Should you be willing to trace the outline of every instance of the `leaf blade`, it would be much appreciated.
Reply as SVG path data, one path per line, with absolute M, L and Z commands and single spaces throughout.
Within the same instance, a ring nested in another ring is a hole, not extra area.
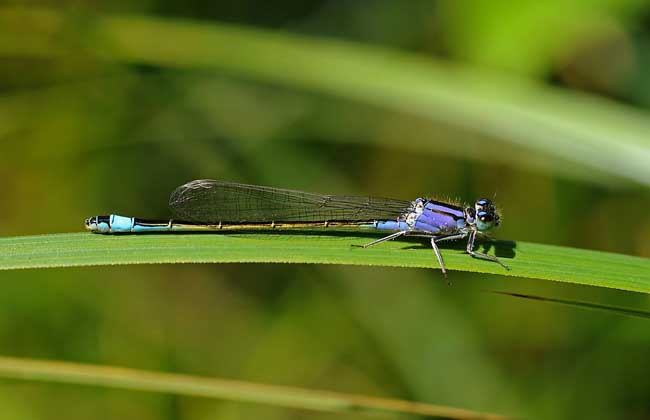
M 100 235 L 85 233 L 74 233 L 0 238 L 0 270 L 28 268 L 43 268 L 134 264 L 184 263 L 311 263 L 424 268 L 439 268 L 430 248 L 425 242 L 397 240 L 366 249 L 358 247 L 378 236 L 356 233 L 279 233 L 275 233 L 110 235 Z M 460 247 L 441 249 L 449 270 L 457 270 L 559 281 L 639 292 L 650 293 L 650 259 L 611 253 L 523 242 L 496 241 L 487 245 L 490 253 L 498 256 L 512 269 L 508 271 L 496 264 L 472 258 Z
M 328 391 L 321 391 L 292 387 L 262 384 L 235 380 L 148 371 L 118 367 L 55 361 L 18 358 L 0 356 L 0 377 L 25 380 L 87 385 L 153 392 L 160 392 L 237 401 L 259 403 L 285 407 L 318 411 L 346 413 L 354 412 L 415 414 L 430 417 L 439 417 L 455 419 L 507 419 L 503 416 L 452 407 L 401 400 L 380 398 Z
M 608 313 L 614 313 L 625 316 L 650 319 L 650 311 L 625 307 L 603 304 L 595 302 L 591 302 L 571 299 L 562 299 L 543 296 L 509 292 L 499 291 L 491 291 L 491 293 L 518 298 L 552 303 L 584 309 L 601 311 Z
M 387 48 L 216 22 L 208 24 L 178 19 L 162 19 L 149 16 L 78 16 L 60 12 L 55 9 L 21 8 L 0 8 L 0 41 L 0 54 L 56 58 L 76 54 L 110 62 L 146 64 L 170 68 L 223 71 L 241 78 L 256 80 L 290 88 L 330 95 L 399 111 L 405 111 L 489 137 L 546 157 L 563 165 L 551 165 L 555 171 L 568 166 L 565 174 L 574 172 L 566 162 L 576 163 L 582 178 L 593 178 L 595 174 L 632 181 L 640 185 L 650 186 L 650 145 L 646 134 L 650 129 L 647 113 L 593 95 L 570 93 L 508 74 L 499 74 Z M 415 146 L 439 152 L 434 141 Z M 92 49 L 78 43 L 77 39 L 93 39 Z M 160 43 L 159 39 L 175 39 L 174 43 Z M 19 27 L 10 24 L 17 21 L 27 22 Z

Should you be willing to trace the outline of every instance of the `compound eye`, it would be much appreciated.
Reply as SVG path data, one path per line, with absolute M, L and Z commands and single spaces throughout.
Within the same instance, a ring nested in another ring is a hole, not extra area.
M 492 201 L 488 199 L 483 198 L 479 200 L 475 203 L 475 207 L 477 211 L 487 211 L 494 210 L 494 205 Z
M 487 223 L 494 221 L 494 215 L 491 213 L 483 211 L 479 211 L 477 214 L 478 219 L 483 222 L 489 222 Z

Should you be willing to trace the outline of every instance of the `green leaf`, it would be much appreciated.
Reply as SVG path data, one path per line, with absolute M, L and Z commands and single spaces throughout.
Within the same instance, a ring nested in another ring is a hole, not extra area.
M 310 263 L 405 267 L 440 268 L 427 241 L 401 240 L 390 241 L 367 249 L 358 247 L 375 239 L 377 235 L 341 232 L 322 233 L 318 232 L 288 233 L 274 233 L 107 235 L 79 233 L 0 238 L 0 269 L 88 266 L 99 265 L 160 263 Z M 457 270 L 559 281 L 642 292 L 650 292 L 650 259 L 625 255 L 522 242 L 494 241 L 481 244 L 482 250 L 497 256 L 512 269 L 508 270 L 492 262 L 475 259 L 466 254 L 461 243 L 441 249 L 449 270 Z M 441 278 L 438 272 L 433 278 Z
M 224 71 L 237 77 L 256 80 L 292 88 L 321 93 L 419 115 L 439 123 L 448 124 L 504 142 L 514 149 L 526 149 L 526 156 L 544 156 L 537 163 L 538 167 L 605 183 L 612 182 L 612 175 L 650 187 L 650 147 L 647 134 L 650 130 L 650 120 L 644 112 L 602 98 L 570 92 L 518 78 L 511 74 L 497 74 L 399 51 L 356 43 L 315 38 L 294 34 L 212 22 L 206 23 L 150 17 L 80 15 L 60 13 L 53 9 L 0 9 L 0 54 L 67 59 L 71 54 L 110 62 L 143 64 L 174 68 Z M 482 154 L 494 161 L 506 161 L 516 165 L 520 154 L 504 153 L 498 146 L 481 144 L 476 159 Z M 439 152 L 438 142 L 426 140 L 422 142 L 406 142 L 398 147 Z
M 262 384 L 241 381 L 156 372 L 116 367 L 53 361 L 13 358 L 0 356 L 0 377 L 18 379 L 98 386 L 143 391 L 172 393 L 176 394 L 265 404 L 309 410 L 344 413 L 377 413 L 408 414 L 455 419 L 507 419 L 503 416 L 438 405 L 341 393 Z

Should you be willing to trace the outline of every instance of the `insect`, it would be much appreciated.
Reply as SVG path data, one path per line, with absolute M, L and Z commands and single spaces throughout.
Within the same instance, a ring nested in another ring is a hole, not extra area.
M 373 229 L 392 233 L 362 246 L 366 248 L 404 236 L 428 237 L 445 279 L 448 278 L 442 255 L 437 244 L 444 241 L 467 239 L 467 253 L 473 257 L 495 262 L 508 269 L 498 258 L 475 250 L 475 240 L 477 236 L 486 234 L 500 224 L 500 217 L 492 201 L 485 198 L 477 200 L 473 206 L 464 207 L 419 197 L 412 201 L 370 197 L 324 195 L 284 189 L 213 180 L 195 180 L 178 187 L 170 196 L 169 206 L 177 219 L 167 220 L 154 220 L 114 215 L 89 217 L 85 222 L 86 230 L 103 234 L 119 233 L 172 232 L 183 231 L 212 231 L 333 228 Z

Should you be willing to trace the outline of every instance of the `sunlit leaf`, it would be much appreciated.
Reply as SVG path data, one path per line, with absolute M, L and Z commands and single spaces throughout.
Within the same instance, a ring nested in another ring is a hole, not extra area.
M 394 240 L 366 249 L 358 247 L 375 239 L 376 235 L 351 234 L 342 232 L 334 234 L 312 232 L 304 234 L 292 232 L 281 234 L 179 234 L 139 235 L 100 235 L 88 233 L 79 233 L 0 238 L 0 269 L 64 267 L 126 264 L 167 263 L 310 263 L 405 267 L 440 268 L 427 242 Z M 609 253 L 523 242 L 497 241 L 482 244 L 491 254 L 495 254 L 510 267 L 510 271 L 492 262 L 475 259 L 466 254 L 462 246 L 445 247 L 442 252 L 448 269 L 542 279 L 650 293 L 650 259 Z M 440 272 L 432 273 L 432 278 L 441 279 Z

